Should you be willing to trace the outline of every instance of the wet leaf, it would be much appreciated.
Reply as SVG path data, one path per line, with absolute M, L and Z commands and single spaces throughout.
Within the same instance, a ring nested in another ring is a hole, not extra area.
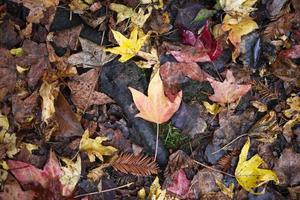
M 109 7 L 112 10 L 118 13 L 117 16 L 117 24 L 127 19 L 131 19 L 131 22 L 141 28 L 142 28 L 144 24 L 148 18 L 151 14 L 152 10 L 152 7 L 148 7 L 147 12 L 142 8 L 139 8 L 137 12 L 136 13 L 134 9 L 121 4 L 111 3 Z
M 148 89 L 148 96 L 145 96 L 144 94 L 133 88 L 129 87 L 129 89 L 131 92 L 134 102 L 140 113 L 137 114 L 136 117 L 140 117 L 146 120 L 159 124 L 163 123 L 169 120 L 172 116 L 178 109 L 180 105 L 182 97 L 182 93 L 180 90 L 175 99 L 173 103 L 166 97 L 164 93 L 163 84 L 158 70 L 154 75 L 149 84 Z
M 110 48 L 105 49 L 105 50 L 114 54 L 118 54 L 122 56 L 121 57 L 119 60 L 120 62 L 124 62 L 130 59 L 136 55 L 139 51 L 148 37 L 148 35 L 139 36 L 138 33 L 138 28 L 136 27 L 134 27 L 130 34 L 130 35 L 129 39 L 124 36 L 119 32 L 117 31 L 111 30 L 113 34 L 115 39 L 119 45 L 118 47 Z
M 220 105 L 216 103 L 209 104 L 211 103 L 204 101 L 203 104 L 208 112 L 213 115 L 217 115 L 220 111 Z
M 80 33 L 83 27 L 84 26 L 80 25 L 72 28 L 60 31 L 54 33 L 52 40 L 58 47 L 67 48 L 69 48 L 73 50 L 76 50 Z
M 92 69 L 87 72 L 80 75 L 77 75 L 71 79 L 72 80 L 68 82 L 68 85 L 71 90 L 71 97 L 73 102 L 79 109 L 84 110 L 88 108 L 89 106 L 94 105 L 101 105 L 114 102 L 113 101 L 110 97 L 109 97 L 103 93 L 96 91 L 95 89 L 98 82 L 99 72 L 97 69 Z
M 269 181 L 273 181 L 277 184 L 279 184 L 279 181 L 277 176 L 275 172 L 271 170 L 258 168 L 260 165 L 264 163 L 264 162 L 261 157 L 257 154 L 252 157 L 248 160 L 247 159 L 248 152 L 250 147 L 250 138 L 248 138 L 247 142 L 246 142 L 241 151 L 238 164 L 235 170 L 235 176 L 239 184 L 247 191 L 251 193 L 257 194 L 261 194 L 264 193 L 264 189 L 262 192 L 256 193 L 253 189 L 263 185 Z
M 238 84 L 233 75 L 232 71 L 228 70 L 226 73 L 226 78 L 223 82 L 215 81 L 215 80 L 211 78 L 207 78 L 214 90 L 214 94 L 211 96 L 209 96 L 209 99 L 216 102 L 221 103 L 232 103 L 234 102 L 244 95 L 251 89 L 251 85 L 242 85 Z
M 89 132 L 87 129 L 82 136 L 82 138 L 80 142 L 80 147 L 78 148 L 82 151 L 86 152 L 88 155 L 90 162 L 94 162 L 96 157 L 102 161 L 103 161 L 103 156 L 110 156 L 114 154 L 117 150 L 117 149 L 111 146 L 106 146 L 101 143 L 109 139 L 105 137 L 96 137 L 95 139 L 91 139 L 89 136 Z

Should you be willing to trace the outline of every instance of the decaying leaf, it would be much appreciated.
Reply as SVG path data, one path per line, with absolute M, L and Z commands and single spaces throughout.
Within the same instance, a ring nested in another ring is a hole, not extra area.
M 150 187 L 150 191 L 148 197 L 149 199 L 154 200 L 164 200 L 166 196 L 166 189 L 162 190 L 160 185 L 159 183 L 159 179 L 157 176 L 154 181 L 152 183 Z
M 230 15 L 227 14 L 224 18 L 222 28 L 225 31 L 229 31 L 229 33 L 228 38 L 233 45 L 234 45 L 235 49 L 232 55 L 232 58 L 234 62 L 239 55 L 240 53 L 240 48 L 241 38 L 242 36 L 247 34 L 258 28 L 258 26 L 254 20 L 250 17 L 249 16 L 239 17 L 234 17 Z
M 277 176 L 275 172 L 271 170 L 258 168 L 260 165 L 264 163 L 264 162 L 261 157 L 257 154 L 252 157 L 248 160 L 247 159 L 248 152 L 250 147 L 250 139 L 249 137 L 242 149 L 239 157 L 239 161 L 237 166 L 235 170 L 235 176 L 239 184 L 247 191 L 256 194 L 260 194 L 264 193 L 264 189 L 262 192 L 258 193 L 254 192 L 253 189 L 258 187 L 261 186 L 269 181 L 273 181 L 277 184 L 279 184 L 279 181 Z
M 7 181 L 4 187 L 3 192 L 0 192 L 0 199 L 3 200 L 21 200 L 19 199 L 26 200 L 34 200 L 37 196 L 35 192 L 31 191 L 23 191 L 21 187 L 17 181 L 15 180 L 11 180 L 13 181 Z
M 287 138 L 289 142 L 291 140 L 288 138 L 292 136 L 292 129 L 295 125 L 300 123 L 300 97 L 298 96 L 292 96 L 286 100 L 287 104 L 291 107 L 283 112 L 286 117 L 290 119 L 288 122 L 287 121 L 283 127 L 283 133 Z
M 73 102 L 79 109 L 84 110 L 88 108 L 89 106 L 94 105 L 101 105 L 114 102 L 113 101 L 113 100 L 103 93 L 96 91 L 95 88 L 98 82 L 97 82 L 99 75 L 99 70 L 95 69 L 92 69 L 87 72 L 80 75 L 77 75 L 71 79 L 72 80 L 68 82 L 68 86 L 70 87 L 71 91 L 71 97 Z
M 62 195 L 65 196 L 69 196 L 72 191 L 74 190 L 76 185 L 80 178 L 81 174 L 81 159 L 79 155 L 77 157 L 77 161 L 75 162 L 67 158 L 63 158 L 61 159 L 65 164 L 66 165 L 65 167 L 61 167 L 62 173 L 61 177 L 60 178 L 60 182 L 63 184 L 61 185 L 65 185 L 62 190 Z
M 148 7 L 147 10 L 147 14 L 143 8 L 139 8 L 137 12 L 136 13 L 134 9 L 121 4 L 111 3 L 109 7 L 112 10 L 118 13 L 117 16 L 117 23 L 119 23 L 125 20 L 130 18 L 132 23 L 136 25 L 141 28 L 142 28 L 144 24 L 148 18 L 151 14 L 152 10 L 152 7 Z
M 94 162 L 96 157 L 102 161 L 103 161 L 103 156 L 110 156 L 114 154 L 117 150 L 117 149 L 111 146 L 105 146 L 101 143 L 107 140 L 109 139 L 105 137 L 96 137 L 95 139 L 91 139 L 89 136 L 89 132 L 87 129 L 82 136 L 82 138 L 80 142 L 80 146 L 79 149 L 87 153 L 90 161 L 93 162 Z
M 70 9 L 75 13 L 81 14 L 85 13 L 83 11 L 87 10 L 90 6 L 95 0 L 71 0 L 71 2 L 69 4 Z
M 68 62 L 73 65 L 77 65 L 81 66 L 85 68 L 93 68 L 102 66 L 107 63 L 114 59 L 117 56 L 112 54 L 104 52 L 104 47 L 98 45 L 86 39 L 80 37 L 79 39 L 82 49 L 82 51 L 78 53 L 74 54 L 73 54 L 68 58 Z
M 172 175 L 172 181 L 167 187 L 167 191 L 171 192 L 174 194 L 176 194 L 176 196 L 181 197 L 187 196 L 190 188 L 190 180 L 188 180 L 185 171 L 182 169 L 180 169 Z
M 216 103 L 209 104 L 211 103 L 204 101 L 203 104 L 206 109 L 209 113 L 213 115 L 217 115 L 220 111 L 220 105 Z
M 166 97 L 164 93 L 163 84 L 158 70 L 154 75 L 149 84 L 148 91 L 148 96 L 145 96 L 144 94 L 133 88 L 129 87 L 130 92 L 131 91 L 134 102 L 137 108 L 141 112 L 136 115 L 136 117 L 140 117 L 146 120 L 159 124 L 163 123 L 169 120 L 172 116 L 178 109 L 180 105 L 182 97 L 182 93 L 180 90 L 175 99 L 173 103 Z
M 49 119 L 52 117 L 55 112 L 54 101 L 58 94 L 58 90 L 57 82 L 49 83 L 48 83 L 45 81 L 44 81 L 40 88 L 39 93 L 43 100 L 42 103 L 42 120 L 47 123 L 48 123 Z
M 27 143 L 23 142 L 20 146 L 22 148 L 23 148 L 27 149 L 30 154 L 32 154 L 32 151 L 37 150 L 39 147 L 35 144 Z
M 211 96 L 209 96 L 209 99 L 216 102 L 221 103 L 232 103 L 234 102 L 244 95 L 251 89 L 251 85 L 241 85 L 237 83 L 233 75 L 232 71 L 228 70 L 226 74 L 226 79 L 222 82 L 217 81 L 211 78 L 207 78 L 214 90 L 214 94 Z
M 220 0 L 220 5 L 226 13 L 243 15 L 247 15 L 251 12 L 255 10 L 256 9 L 252 7 L 256 2 L 258 0 Z
M 221 181 L 217 180 L 216 179 L 216 183 L 221 190 L 221 192 L 227 196 L 231 199 L 233 199 L 234 193 L 234 183 L 232 183 L 228 186 L 230 187 L 226 187 L 226 185 L 224 185 Z
M 124 62 L 130 59 L 136 55 L 139 51 L 148 37 L 148 35 L 144 35 L 142 36 L 138 35 L 139 33 L 139 31 L 137 27 L 134 27 L 130 34 L 130 35 L 129 39 L 124 36 L 119 32 L 117 31 L 111 30 L 113 34 L 115 39 L 119 45 L 118 47 L 110 48 L 105 49 L 105 50 L 114 54 L 118 54 L 122 56 L 121 57 L 119 60 L 120 62 Z
M 104 169 L 110 165 L 108 164 L 101 164 L 100 166 L 93 169 L 89 171 L 89 173 L 87 175 L 88 179 L 92 180 L 92 181 L 96 182 L 102 178 L 102 176 L 106 175 L 105 174 Z

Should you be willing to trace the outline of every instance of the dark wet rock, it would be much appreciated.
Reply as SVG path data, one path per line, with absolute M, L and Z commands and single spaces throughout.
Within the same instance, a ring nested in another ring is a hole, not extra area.
M 138 112 L 133 102 L 131 93 L 128 89 L 128 86 L 132 87 L 142 92 L 145 92 L 147 88 L 147 82 L 144 74 L 142 70 L 138 68 L 135 64 L 131 63 L 126 63 L 124 64 L 117 61 L 114 61 L 104 66 L 101 75 L 100 82 L 100 86 L 103 92 L 112 98 L 123 110 L 129 123 L 128 124 L 130 132 L 130 138 L 136 143 L 143 146 L 145 152 L 149 152 L 153 155 L 155 151 L 156 136 L 156 132 L 153 124 L 135 116 Z M 166 166 L 168 158 L 168 153 L 160 140 L 159 142 L 157 162 L 162 166 Z
M 214 165 L 217 164 L 218 160 L 224 156 L 225 152 L 226 151 L 220 150 L 222 151 L 217 151 L 222 148 L 221 147 L 217 145 L 212 144 L 208 144 L 206 147 L 205 152 L 206 160 L 210 163 Z M 214 153 L 215 152 L 217 153 Z

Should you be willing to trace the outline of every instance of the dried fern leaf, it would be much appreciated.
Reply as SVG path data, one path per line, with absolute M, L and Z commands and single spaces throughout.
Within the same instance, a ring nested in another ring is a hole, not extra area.
M 128 174 L 130 174 L 138 176 L 148 176 L 152 174 L 157 174 L 159 171 L 159 169 L 156 162 L 150 157 L 140 154 L 136 156 L 134 154 L 128 153 L 124 153 L 120 155 L 119 155 L 116 160 L 112 161 L 111 165 L 115 170 Z

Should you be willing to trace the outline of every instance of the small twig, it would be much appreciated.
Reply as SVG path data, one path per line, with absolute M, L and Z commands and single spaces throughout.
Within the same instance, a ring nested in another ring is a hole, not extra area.
M 157 122 L 156 126 L 157 124 L 156 128 L 157 132 L 156 130 L 156 142 L 155 151 L 155 155 L 154 160 L 156 161 L 158 150 L 158 146 L 159 132 L 159 125 Z
M 78 198 L 86 196 L 89 196 L 102 193 L 108 192 L 120 189 L 131 186 L 131 185 L 135 183 L 132 182 L 118 187 L 108 189 L 96 192 L 94 192 L 83 194 L 78 195 L 73 198 Z
M 234 175 L 224 172 L 220 170 L 214 168 L 206 165 L 198 161 L 194 160 L 192 161 L 195 162 L 195 163 L 200 165 L 204 167 L 212 170 L 217 172 L 222 173 L 231 177 L 236 177 Z
M 228 146 L 229 146 L 237 140 L 243 137 L 249 135 L 247 134 L 243 134 L 239 136 L 224 146 L 218 150 L 212 153 L 213 154 L 215 154 L 222 150 L 226 150 Z

